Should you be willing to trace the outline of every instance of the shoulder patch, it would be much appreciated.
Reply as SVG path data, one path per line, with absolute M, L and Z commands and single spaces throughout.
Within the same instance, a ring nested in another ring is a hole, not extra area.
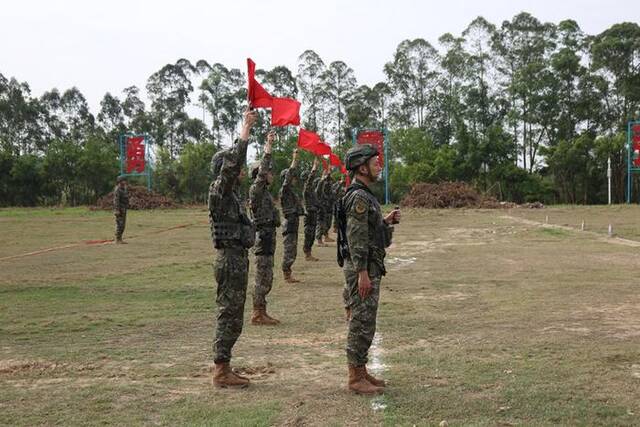
M 365 201 L 358 197 L 354 202 L 354 209 L 355 213 L 359 214 L 363 214 L 367 211 L 368 207 Z

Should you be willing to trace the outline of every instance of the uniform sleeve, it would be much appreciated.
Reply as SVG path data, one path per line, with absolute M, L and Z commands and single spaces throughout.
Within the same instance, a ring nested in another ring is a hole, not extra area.
M 270 170 L 271 160 L 271 153 L 265 153 L 263 156 L 259 166 L 258 172 L 256 180 L 258 182 L 266 182 L 267 176 Z
M 227 193 L 231 192 L 236 181 L 242 169 L 246 162 L 248 140 L 237 139 L 234 144 L 233 148 L 225 155 L 222 167 L 219 175 L 217 179 L 220 183 L 219 187 L 222 192 Z
M 352 202 L 349 207 L 347 214 L 347 228 L 346 226 L 347 241 L 352 262 L 358 272 L 368 269 L 369 245 L 368 219 L 369 209 L 369 203 L 367 199 L 359 195 L 355 194 Z

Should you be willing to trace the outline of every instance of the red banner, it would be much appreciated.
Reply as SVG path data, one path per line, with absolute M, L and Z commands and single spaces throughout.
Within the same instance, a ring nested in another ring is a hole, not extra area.
M 130 173 L 133 171 L 140 173 L 144 173 L 145 169 L 145 144 L 144 137 L 128 137 L 126 143 L 126 173 Z
M 357 144 L 370 144 L 377 148 L 379 153 L 378 160 L 380 166 L 383 167 L 384 163 L 384 136 L 383 132 L 379 131 L 365 131 L 358 134 L 357 139 Z

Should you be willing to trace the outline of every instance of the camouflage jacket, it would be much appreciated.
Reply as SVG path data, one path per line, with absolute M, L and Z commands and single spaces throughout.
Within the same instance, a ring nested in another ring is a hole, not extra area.
M 236 186 L 239 174 L 246 161 L 248 141 L 239 139 L 234 142 L 234 146 L 225 154 L 223 164 L 219 174 L 210 186 L 208 203 L 210 219 L 212 223 L 212 237 L 215 248 L 234 247 L 242 246 L 247 247 L 252 246 L 254 242 L 246 243 L 255 238 L 255 230 L 250 230 L 253 226 L 246 212 L 245 207 L 237 192 Z
M 358 180 L 354 180 L 343 199 L 344 209 L 346 213 L 346 236 L 351 260 L 357 271 L 367 270 L 370 262 L 377 264 L 384 274 L 384 258 L 386 254 L 385 250 L 391 243 L 393 228 L 384 222 L 380 205 L 369 188 Z
M 304 206 L 307 211 L 314 211 L 318 209 L 318 201 L 315 189 L 316 173 L 310 171 L 308 176 L 304 184 L 303 189 Z
M 123 189 L 118 185 L 114 190 L 114 203 L 113 201 L 114 208 L 114 212 L 122 214 L 125 213 L 129 206 L 129 198 L 127 189 Z
M 335 200 L 337 200 L 343 197 L 345 193 L 345 189 L 344 184 L 345 183 L 337 181 L 333 186 L 334 201 Z
M 332 184 L 330 174 L 319 179 L 316 185 L 316 193 L 319 204 L 324 207 L 329 207 L 335 201 L 332 192 Z
M 297 176 L 297 168 L 291 166 L 287 171 L 279 193 L 282 212 L 285 217 L 295 215 L 304 215 L 304 209 L 300 198 L 296 192 L 294 181 Z

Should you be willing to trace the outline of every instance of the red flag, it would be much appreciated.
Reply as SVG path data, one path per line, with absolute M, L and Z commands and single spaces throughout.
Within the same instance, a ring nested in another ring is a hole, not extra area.
M 248 76 L 248 100 L 251 107 L 264 108 L 268 108 L 272 107 L 273 98 L 255 79 L 255 63 L 249 58 L 247 58 Z
M 300 125 L 300 102 L 290 98 L 280 98 L 274 97 L 272 100 L 272 111 L 271 122 L 272 126 Z
M 298 143 L 297 144 L 300 148 L 319 156 L 331 154 L 331 149 L 329 145 L 321 141 L 320 137 L 316 133 L 300 128 L 299 131 Z
M 330 164 L 333 166 L 340 168 L 342 165 L 341 161 L 339 157 L 333 153 L 330 153 L 329 156 Z
M 321 141 L 316 148 L 316 154 L 321 155 L 327 155 L 331 154 L 331 147 L 325 142 Z
M 321 143 L 321 139 L 316 133 L 300 128 L 299 131 L 299 135 L 297 145 L 304 150 L 309 151 L 315 154 L 315 149 L 317 145 Z

